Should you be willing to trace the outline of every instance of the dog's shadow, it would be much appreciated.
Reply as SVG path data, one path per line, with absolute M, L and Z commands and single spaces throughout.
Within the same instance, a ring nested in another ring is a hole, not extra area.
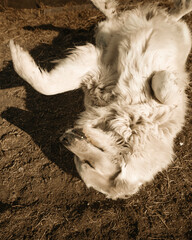
M 32 137 L 34 141 L 41 149 L 48 159 L 55 163 L 66 172 L 70 173 L 73 175 L 77 176 L 73 161 L 73 155 L 63 147 L 62 148 L 59 142 L 59 138 L 65 130 L 73 126 L 74 122 L 78 116 L 78 115 L 83 109 L 83 94 L 81 90 L 73 91 L 53 96 L 45 96 L 38 93 L 30 86 L 26 83 L 15 73 L 11 61 L 0 73 L 0 88 L 3 89 L 24 85 L 26 90 L 26 106 L 27 110 L 22 110 L 18 108 L 11 107 L 2 113 L 2 117 L 11 123 L 15 125 L 24 131 Z M 52 60 L 59 59 L 66 57 L 67 49 L 72 48 L 77 45 L 82 45 L 88 42 L 93 42 L 93 27 L 86 30 L 73 30 L 54 27 L 53 25 L 43 25 L 35 27 L 26 26 L 25 29 L 33 32 L 35 29 L 52 30 L 59 32 L 58 36 L 53 40 L 51 45 L 42 44 L 31 51 L 30 53 L 34 58 L 38 65 L 49 70 L 53 67 Z

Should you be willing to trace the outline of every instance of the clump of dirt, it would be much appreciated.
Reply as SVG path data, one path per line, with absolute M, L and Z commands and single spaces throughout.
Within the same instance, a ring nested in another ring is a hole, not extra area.
M 8 44 L 10 39 L 14 39 L 19 44 L 30 51 L 32 55 L 40 66 L 50 70 L 53 66 L 50 61 L 65 57 L 69 48 L 89 42 L 93 42 L 94 29 L 98 21 L 102 20 L 104 16 L 88 2 L 80 5 L 68 1 L 61 9 L 44 2 L 40 9 L 27 10 L 1 9 L 0 16 L 0 110 L 1 114 L 0 121 L 0 239 L 68 239 L 162 239 L 192 240 L 192 179 L 191 175 L 192 165 L 192 135 L 191 131 L 192 123 L 192 83 L 188 89 L 189 107 L 185 127 L 175 141 L 175 161 L 169 168 L 156 176 L 153 182 L 149 183 L 130 199 L 113 201 L 105 198 L 105 196 L 91 189 L 87 189 L 77 174 L 73 161 L 73 154 L 60 147 L 58 139 L 67 128 L 72 127 L 75 120 L 83 109 L 83 93 L 79 90 L 54 96 L 42 96 L 16 75 L 13 69 Z M 143 2 L 134 0 L 127 3 L 127 7 L 131 8 Z M 187 65 L 188 70 L 192 72 L 192 55 L 190 55 Z M 192 29 L 191 15 L 184 18 Z M 169 7 L 169 2 L 161 0 L 161 5 Z

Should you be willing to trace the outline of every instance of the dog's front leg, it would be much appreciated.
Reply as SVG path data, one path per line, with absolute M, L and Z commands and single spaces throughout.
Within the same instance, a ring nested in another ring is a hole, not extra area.
M 65 59 L 59 61 L 59 64 L 53 69 L 49 72 L 46 71 L 37 66 L 35 62 L 28 52 L 24 50 L 18 45 L 14 44 L 14 42 L 10 40 L 10 47 L 14 68 L 18 75 L 26 81 L 35 89 L 39 92 L 46 95 L 52 95 L 76 89 L 80 87 L 83 76 L 89 72 L 93 71 L 97 69 L 99 53 L 99 50 L 95 48 L 92 44 L 88 44 L 84 46 L 78 47 Z

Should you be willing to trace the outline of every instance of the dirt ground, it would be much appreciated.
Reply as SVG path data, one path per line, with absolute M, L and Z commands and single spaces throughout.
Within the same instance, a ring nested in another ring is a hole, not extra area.
M 13 69 L 8 44 L 10 39 L 14 39 L 20 45 L 29 50 L 40 66 L 50 69 L 54 65 L 49 62 L 66 56 L 67 49 L 88 42 L 94 42 L 93 36 L 95 24 L 103 19 L 103 15 L 87 1 L 73 2 L 68 1 L 57 9 L 58 5 L 51 6 L 51 1 L 44 1 L 40 9 L 30 10 L 17 10 L 0 8 L 0 129 L 0 240 L 10 239 L 14 240 L 21 239 L 52 239 L 56 240 L 65 239 L 124 239 L 133 240 L 138 239 L 161 240 L 168 239 L 187 240 L 192 239 L 192 178 L 191 174 L 192 166 L 192 83 L 188 87 L 189 108 L 184 129 L 178 136 L 175 142 L 175 161 L 167 170 L 157 175 L 153 181 L 141 189 L 138 193 L 127 200 L 110 200 L 100 193 L 92 189 L 87 189 L 77 173 L 73 161 L 73 155 L 59 145 L 58 139 L 63 131 L 72 126 L 79 113 L 83 110 L 83 95 L 80 90 L 53 96 L 42 96 L 34 90 L 20 78 L 16 74 Z M 129 9 L 143 1 L 135 0 L 126 2 Z M 192 72 L 192 55 L 190 55 L 187 65 L 188 71 Z M 192 30 L 192 15 L 185 18 Z M 160 4 L 169 8 L 169 1 L 162 0 Z

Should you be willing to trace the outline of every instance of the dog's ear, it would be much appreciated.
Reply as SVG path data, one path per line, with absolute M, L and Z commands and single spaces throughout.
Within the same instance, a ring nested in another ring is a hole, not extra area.
M 114 180 L 112 184 L 112 186 L 109 192 L 110 192 L 109 197 L 113 199 L 122 198 L 127 198 L 134 194 L 138 191 L 139 187 L 138 184 L 134 184 L 129 182 L 128 179 L 127 180 L 122 172 L 120 172 L 116 178 Z
M 127 198 L 136 193 L 141 185 L 141 183 L 135 179 L 135 176 L 132 176 L 132 171 L 129 171 L 127 167 L 127 163 L 123 163 L 119 171 L 110 179 L 110 188 L 108 192 L 109 193 L 108 196 L 109 197 L 113 199 L 122 198 Z

